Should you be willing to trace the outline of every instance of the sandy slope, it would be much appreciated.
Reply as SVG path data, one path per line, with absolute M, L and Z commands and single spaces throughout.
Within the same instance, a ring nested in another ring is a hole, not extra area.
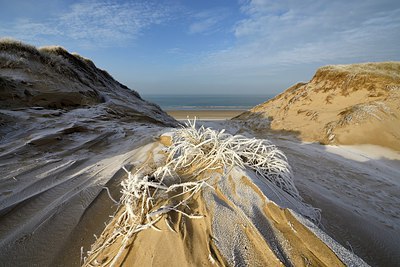
M 203 215 L 205 217 L 193 219 L 185 217 L 180 213 L 170 212 L 154 225 L 160 230 L 147 229 L 133 235 L 118 260 L 114 261 L 121 246 L 122 237 L 95 254 L 90 255 L 86 261 L 84 266 L 96 265 L 107 266 L 112 262 L 118 266 L 162 266 L 166 265 L 177 266 L 312 266 L 362 266 L 366 265 L 362 260 L 341 246 L 321 231 L 301 214 L 313 214 L 313 208 L 303 204 L 267 180 L 261 180 L 251 171 L 234 168 L 224 176 L 219 172 L 208 172 L 205 176 L 211 178 L 207 181 L 212 188 L 206 187 L 189 202 L 185 212 Z M 151 159 L 162 150 L 163 144 L 155 143 L 141 149 L 143 164 L 164 164 Z M 119 211 L 93 246 L 100 247 L 114 231 L 118 231 L 117 217 L 125 207 L 121 206 Z M 140 162 L 135 168 L 140 169 Z
M 120 167 L 134 156 L 133 148 L 149 143 L 156 134 L 166 126 L 176 125 L 176 121 L 153 104 L 146 102 L 135 92 L 120 84 L 104 71 L 97 68 L 91 61 L 70 53 L 59 47 L 43 48 L 39 50 L 31 46 L 11 41 L 0 41 L 0 266 L 50 266 L 61 265 L 76 266 L 80 264 L 80 246 L 88 247 L 95 239 L 93 235 L 101 232 L 108 217 L 116 208 L 107 195 L 104 185 L 119 193 Z
M 77 109 L 59 117 L 43 119 L 42 115 L 49 112 L 32 110 L 18 111 L 18 119 L 22 121 L 24 117 L 28 117 L 29 121 L 17 123 L 20 129 L 13 132 L 13 136 L 6 136 L 1 144 L 0 164 L 1 168 L 0 229 L 0 257 L 6 266 L 11 266 L 13 262 L 23 265 L 33 263 L 45 266 L 64 253 L 63 248 L 72 231 L 79 234 L 82 229 L 77 229 L 80 219 L 108 182 L 118 178 L 120 167 L 134 155 L 132 149 L 153 140 L 151 139 L 161 128 L 153 124 L 132 122 L 128 123 L 115 121 L 111 122 L 97 120 L 95 115 L 89 123 L 88 110 Z M 75 260 L 79 260 L 80 243 L 73 244 Z M 97 231 L 89 232 L 87 236 L 91 237 Z M 101 227 L 107 218 L 97 224 Z
M 76 54 L 71 54 L 63 48 L 58 46 L 37 48 L 14 41 L 0 40 L 0 108 L 5 109 L 11 109 L 37 106 L 52 110 L 59 109 L 69 110 L 80 107 L 102 106 L 106 118 L 125 118 L 129 120 L 143 120 L 147 122 L 160 122 L 166 124 L 174 125 L 175 121 L 160 109 L 157 105 L 143 100 L 136 91 L 132 90 L 116 81 L 105 71 L 97 68 L 93 62 Z M 8 120 L 0 117 L 0 122 Z
M 329 66 L 320 68 L 308 83 L 298 83 L 274 98 L 237 117 L 245 121 L 253 121 L 254 126 L 296 132 L 303 141 L 317 141 L 327 144 L 374 144 L 400 150 L 400 62 L 384 62 L 382 63 L 373 63 Z
M 296 142 L 290 141 L 277 142 L 288 155 L 295 172 L 297 185 L 305 198 L 314 206 L 322 209 L 322 223 L 326 231 L 345 246 L 354 250 L 356 254 L 360 256 L 373 266 L 395 266 L 400 259 L 400 255 L 398 251 L 400 216 L 400 180 L 400 159 L 394 160 L 389 160 L 384 157 L 378 160 L 370 159 L 367 153 L 358 150 L 355 154 L 364 157 L 365 161 L 361 162 L 344 157 L 347 153 L 346 147 L 335 147 L 339 155 L 331 153 L 325 147 L 315 144 L 304 144 L 300 145 Z
M 400 153 L 383 147 L 371 146 L 327 146 L 314 143 L 306 143 L 298 140 L 296 135 L 285 132 L 269 131 L 255 131 L 246 127 L 242 123 L 233 121 L 225 122 L 207 122 L 211 127 L 229 129 L 231 133 L 237 133 L 269 139 L 284 151 L 293 169 L 295 182 L 297 187 L 307 203 L 322 210 L 322 228 L 333 238 L 347 248 L 354 251 L 360 257 L 373 266 L 396 266 L 400 260 L 398 245 L 400 241 L 400 179 Z
M 374 63 L 330 66 L 319 68 L 310 82 L 297 84 L 270 100 L 237 117 L 254 131 L 256 135 L 271 138 L 287 153 L 296 175 L 297 185 L 304 196 L 311 204 L 322 209 L 323 221 L 326 231 L 343 245 L 347 245 L 369 263 L 379 266 L 396 266 L 400 260 L 400 256 L 398 252 L 400 216 L 399 160 L 400 140 L 400 100 L 400 62 Z M 298 140 L 315 141 L 326 144 L 345 144 L 353 147 L 336 147 L 302 143 Z

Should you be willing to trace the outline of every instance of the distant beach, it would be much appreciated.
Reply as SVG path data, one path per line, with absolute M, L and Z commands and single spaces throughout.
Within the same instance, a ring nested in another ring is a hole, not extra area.
M 171 110 L 166 112 L 168 113 L 168 114 L 178 120 L 185 120 L 189 117 L 192 120 L 195 116 L 197 119 L 204 120 L 221 120 L 230 119 L 242 113 L 247 110 Z
M 188 117 L 193 118 L 195 117 L 204 120 L 219 120 L 230 119 L 259 104 L 264 102 L 273 97 L 273 95 L 145 95 L 143 98 L 157 104 L 171 116 L 178 120 L 183 120 Z

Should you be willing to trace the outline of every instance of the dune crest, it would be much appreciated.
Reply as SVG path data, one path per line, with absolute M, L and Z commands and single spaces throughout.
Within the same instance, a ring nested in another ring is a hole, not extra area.
M 383 62 L 381 63 L 370 63 L 346 65 L 333 65 L 320 68 L 309 82 L 296 84 L 274 98 L 236 117 L 236 119 L 247 121 L 256 128 L 266 127 L 275 130 L 294 131 L 303 141 L 316 141 L 326 144 L 371 144 L 384 146 L 400 151 L 400 62 Z

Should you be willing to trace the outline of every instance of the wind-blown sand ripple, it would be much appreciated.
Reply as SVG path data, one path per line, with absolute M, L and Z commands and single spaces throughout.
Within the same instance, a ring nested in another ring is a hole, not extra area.
M 14 139 L 10 137 L 8 145 L 3 144 L 0 160 L 2 166 L 1 171 L 2 182 L 0 204 L 0 211 L 2 215 L 0 219 L 0 254 L 3 264 L 10 265 L 17 261 L 21 265 L 33 263 L 44 266 L 48 266 L 65 252 L 61 250 L 63 243 L 59 241 L 70 238 L 72 232 L 81 232 L 75 227 L 86 210 L 103 189 L 104 185 L 120 170 L 120 166 L 132 157 L 132 148 L 151 141 L 153 136 L 160 128 L 139 123 L 126 125 L 116 124 L 104 124 L 100 122 L 90 124 L 95 130 L 91 129 L 84 132 L 72 132 L 64 134 L 72 129 L 68 125 L 64 128 L 60 126 L 52 131 L 43 131 L 32 137 L 31 132 Z M 75 242 L 74 265 L 79 264 L 81 244 Z M 37 252 L 38 247 L 46 248 Z M 19 148 L 13 150 L 14 145 Z

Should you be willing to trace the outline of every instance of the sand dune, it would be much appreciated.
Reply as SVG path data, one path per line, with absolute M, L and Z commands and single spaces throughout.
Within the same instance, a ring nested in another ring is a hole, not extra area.
M 277 133 L 259 131 L 240 121 L 217 121 L 203 123 L 225 132 L 211 131 L 213 138 L 229 140 L 218 148 L 218 160 L 198 148 L 214 149 L 218 145 L 210 137 L 197 144 L 177 138 L 178 123 L 157 106 L 144 100 L 134 91 L 120 84 L 104 71 L 100 70 L 89 60 L 58 47 L 36 48 L 19 42 L 2 40 L 0 45 L 0 263 L 5 266 L 77 266 L 84 265 L 147 266 L 151 265 L 192 266 L 367 266 L 366 262 L 385 266 L 395 264 L 400 259 L 395 245 L 398 240 L 398 210 L 394 208 L 400 203 L 398 176 L 398 152 L 393 152 L 390 159 L 380 160 L 356 149 L 329 147 L 302 143 L 283 132 Z M 179 141 L 195 150 L 175 149 Z M 194 154 L 199 161 L 187 162 Z M 164 176 L 154 174 L 160 167 Z M 253 141 L 254 135 L 261 139 Z
M 71 54 L 59 46 L 36 48 L 32 46 L 11 40 L 0 40 L 0 106 L 4 109 L 13 109 L 31 107 L 39 107 L 56 111 L 57 109 L 70 110 L 80 107 L 87 108 L 95 106 L 102 107 L 103 111 L 98 111 L 98 119 L 110 120 L 116 118 L 136 121 L 155 122 L 172 125 L 176 123 L 172 118 L 167 115 L 156 105 L 143 100 L 138 93 L 121 84 L 115 80 L 105 71 L 97 68 L 93 62 L 76 54 Z M 2 115 L 2 121 L 8 120 Z
M 5 266 L 54 266 L 53 264 L 76 266 L 80 264 L 80 246 L 89 246 L 95 239 L 93 235 L 101 233 L 108 215 L 114 211 L 103 186 L 107 186 L 119 193 L 120 167 L 131 159 L 134 148 L 152 141 L 153 136 L 167 125 L 176 125 L 176 121 L 163 112 L 155 105 L 145 101 L 135 92 L 118 83 L 108 73 L 96 68 L 91 61 L 70 53 L 59 47 L 42 48 L 38 50 L 34 47 L 17 42 L 5 40 L 0 42 L 0 219 L 0 263 Z M 98 223 L 90 225 L 87 221 L 87 214 L 100 218 Z M 103 208 L 97 208 L 101 199 Z M 91 210 L 98 209 L 94 215 Z
M 383 63 L 371 63 L 348 65 L 338 65 L 323 67 L 318 70 L 310 82 L 296 84 L 274 98 L 237 117 L 248 122 L 253 120 L 254 126 L 295 132 L 304 141 L 316 141 L 326 144 L 374 144 L 400 150 L 399 114 L 400 108 L 400 62 L 385 62 Z
M 271 138 L 292 158 L 295 174 L 298 178 L 297 185 L 307 200 L 313 205 L 322 209 L 322 221 L 326 231 L 343 245 L 347 244 L 359 255 L 373 265 L 382 266 L 396 265 L 400 260 L 396 245 L 400 239 L 398 234 L 399 216 L 399 171 L 400 127 L 399 114 L 400 62 L 384 62 L 347 65 L 328 66 L 319 69 L 310 82 L 297 84 L 270 100 L 237 117 L 252 129 L 254 135 Z M 349 145 L 341 148 L 333 146 L 322 146 L 315 144 L 293 145 L 300 140 L 317 142 L 325 144 L 342 144 Z M 333 157 L 330 153 L 338 154 Z
M 236 167 L 224 174 L 218 171 L 205 173 L 210 187 L 205 187 L 188 202 L 185 209 L 194 214 L 202 215 L 202 218 L 188 218 L 179 213 L 172 211 L 166 214 L 155 224 L 156 230 L 150 228 L 132 235 L 127 243 L 123 243 L 123 235 L 109 243 L 110 237 L 121 228 L 119 214 L 125 210 L 123 205 L 94 245 L 85 262 L 85 266 L 95 265 L 106 266 L 110 264 L 136 266 L 160 266 L 164 265 L 181 266 L 292 266 L 302 266 L 306 265 L 319 266 L 367 266 L 363 261 L 318 229 L 309 219 L 315 211 L 312 207 L 294 198 L 271 181 L 260 179 L 254 172 Z M 163 143 L 154 143 L 141 150 L 143 161 L 133 168 L 140 171 L 142 163 L 153 165 L 165 164 L 163 160 L 153 158 L 165 149 Z
M 71 127 L 69 121 L 75 120 L 75 125 L 79 125 L 81 121 L 71 112 L 64 114 L 64 127 L 59 119 L 55 121 L 47 118 L 45 122 L 58 127 L 50 130 L 45 126 L 38 123 L 35 128 L 26 132 L 35 117 L 30 111 L 18 111 L 22 115 L 30 115 L 30 121 L 25 123 L 18 123 L 21 128 L 20 133 L 13 137 L 8 137 L 1 147 L 1 196 L 0 201 L 1 221 L 0 242 L 2 263 L 11 263 L 15 261 L 26 264 L 33 262 L 42 265 L 48 265 L 57 258 L 57 253 L 62 253 L 60 240 L 67 239 L 76 226 L 86 210 L 97 197 L 104 187 L 118 172 L 121 165 L 129 161 L 133 154 L 132 149 L 152 140 L 152 135 L 156 134 L 161 128 L 155 125 L 132 122 L 128 124 L 120 122 L 107 123 L 101 122 L 81 123 L 87 126 L 86 130 Z M 75 243 L 75 261 L 79 263 L 79 249 L 81 244 Z M 35 252 L 40 243 L 45 249 L 41 253 Z M 34 254 L 37 258 L 31 258 Z M 46 127 L 42 130 L 40 126 Z
M 218 129 L 225 129 L 233 134 L 243 134 L 260 138 L 267 138 L 284 151 L 293 170 L 295 184 L 305 201 L 315 207 L 321 209 L 321 228 L 343 246 L 353 251 L 372 266 L 395 266 L 400 259 L 398 251 L 400 215 L 400 186 L 398 178 L 400 174 L 400 153 L 386 148 L 374 146 L 328 146 L 315 143 L 307 143 L 298 140 L 295 135 L 287 132 L 267 131 L 255 131 L 236 120 L 223 122 L 204 122 L 208 126 Z

